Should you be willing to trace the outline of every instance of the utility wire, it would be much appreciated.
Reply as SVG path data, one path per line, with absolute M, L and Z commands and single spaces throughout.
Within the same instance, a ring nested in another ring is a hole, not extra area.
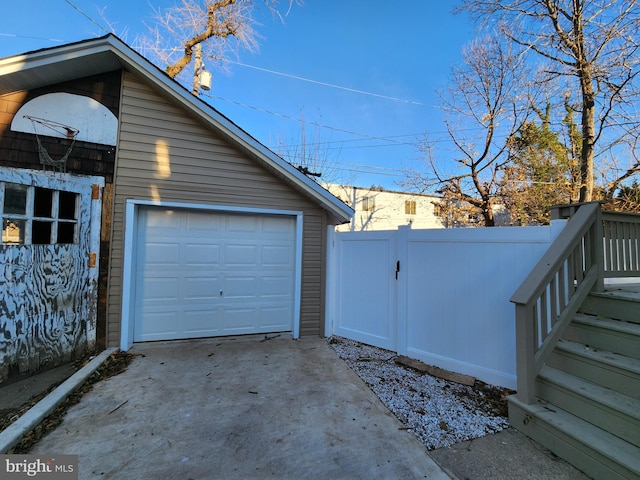
M 65 0 L 65 2 L 73 8 L 83 16 L 95 25 L 104 32 L 108 34 L 109 33 L 111 33 L 110 30 L 107 30 L 90 16 L 83 11 L 75 5 L 69 0 Z
M 408 134 L 385 137 L 377 136 L 329 126 L 321 124 L 317 122 L 306 122 L 307 124 L 321 128 L 356 136 L 363 137 L 359 139 L 327 141 L 325 142 L 310 142 L 314 145 L 319 145 L 340 144 L 346 142 L 361 142 L 371 140 L 378 140 L 390 143 L 379 145 L 368 145 L 349 147 L 342 147 L 346 149 L 351 148 L 382 147 L 391 146 L 415 146 L 418 142 L 400 141 L 394 139 L 404 137 L 419 136 L 424 134 Z M 216 99 L 267 114 L 281 118 L 298 122 L 302 121 L 301 119 L 288 115 L 272 111 L 219 96 L 215 96 L 209 93 L 201 94 L 212 99 Z M 429 140 L 429 143 L 450 143 L 450 139 L 442 139 L 440 140 Z M 473 128 L 459 129 L 457 131 L 468 131 L 481 130 L 481 127 L 471 127 Z M 439 132 L 430 132 L 431 135 L 440 134 L 447 134 L 448 132 L 443 131 Z M 506 135 L 495 134 L 494 138 L 505 137 Z M 287 147 L 303 146 L 301 144 L 292 144 Z M 341 147 L 325 147 L 328 149 L 341 149 Z
M 382 137 L 353 131 L 325 125 L 315 122 L 308 122 L 308 124 L 314 126 L 361 137 L 365 139 L 369 139 L 387 141 L 400 145 L 415 145 L 411 142 L 399 141 L 394 139 L 393 137 Z M 299 122 L 302 120 L 285 114 L 275 112 L 258 107 L 246 104 L 222 97 L 209 94 L 205 94 L 203 95 L 213 99 L 217 99 L 240 106 L 245 108 L 249 108 L 254 110 L 281 118 Z M 329 143 L 341 143 L 338 141 L 334 142 L 326 142 Z
M 406 103 L 419 106 L 426 106 L 425 104 L 420 102 L 393 97 L 361 90 L 312 79 L 295 75 L 246 64 L 226 59 L 219 59 L 225 62 L 234 64 L 240 66 L 257 70 L 294 79 L 320 85 L 355 93 Z
M 40 37 L 23 35 L 14 34 L 6 33 L 0 33 L 0 36 L 18 38 L 23 38 L 37 40 L 44 40 L 58 43 L 62 43 L 66 40 Z

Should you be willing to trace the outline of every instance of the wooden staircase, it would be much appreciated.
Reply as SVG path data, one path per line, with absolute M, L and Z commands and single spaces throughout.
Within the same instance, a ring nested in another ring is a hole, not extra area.
M 538 374 L 536 381 L 537 398 L 534 404 L 523 403 L 515 396 L 509 397 L 509 419 L 513 426 L 577 467 L 593 478 L 612 479 L 627 479 L 640 478 L 640 285 L 636 299 L 609 292 L 605 294 L 592 293 L 568 326 Z M 626 313 L 625 318 L 611 318 L 611 313 L 617 317 L 623 317 L 616 311 Z
M 516 428 L 595 479 L 640 479 L 640 283 L 605 287 L 604 278 L 629 277 L 640 282 L 640 216 L 618 216 L 601 211 L 599 204 L 585 204 L 579 207 L 572 206 L 569 223 L 511 299 L 516 306 L 518 392 L 508 398 L 510 423 Z

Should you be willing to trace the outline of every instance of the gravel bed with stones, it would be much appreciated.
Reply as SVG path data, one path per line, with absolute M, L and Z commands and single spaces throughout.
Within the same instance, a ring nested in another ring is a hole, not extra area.
M 393 352 L 339 337 L 330 337 L 329 343 L 339 356 L 372 390 L 405 427 L 416 435 L 429 450 L 444 447 L 499 431 L 509 427 L 506 408 L 506 395 L 513 393 L 506 389 L 491 386 L 478 381 L 471 387 L 431 376 L 395 363 L 397 355 Z

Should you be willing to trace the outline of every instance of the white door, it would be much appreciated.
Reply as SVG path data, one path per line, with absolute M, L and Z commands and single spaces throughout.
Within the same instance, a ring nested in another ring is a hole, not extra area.
M 295 286 L 295 217 L 280 215 L 255 215 L 148 207 L 141 207 L 138 216 L 136 247 L 135 305 L 134 341 L 145 341 L 276 332 L 293 330 Z
M 101 209 L 101 191 L 105 179 L 96 177 L 80 177 L 64 173 L 22 169 L 0 168 L 0 338 L 0 382 L 8 378 L 10 366 L 16 366 L 19 374 L 33 373 L 43 367 L 65 363 L 95 346 L 98 290 L 98 269 Z

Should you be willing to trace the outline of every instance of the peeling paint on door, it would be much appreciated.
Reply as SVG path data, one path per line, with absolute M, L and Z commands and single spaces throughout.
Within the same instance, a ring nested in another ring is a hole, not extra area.
M 94 199 L 96 187 L 101 191 L 105 181 L 99 177 L 82 177 L 59 173 L 17 169 L 0 168 L 0 213 L 2 233 L 0 248 L 0 382 L 14 376 L 28 374 L 69 361 L 94 348 L 96 336 L 96 315 L 98 270 L 95 260 L 98 256 L 100 232 L 101 195 Z

